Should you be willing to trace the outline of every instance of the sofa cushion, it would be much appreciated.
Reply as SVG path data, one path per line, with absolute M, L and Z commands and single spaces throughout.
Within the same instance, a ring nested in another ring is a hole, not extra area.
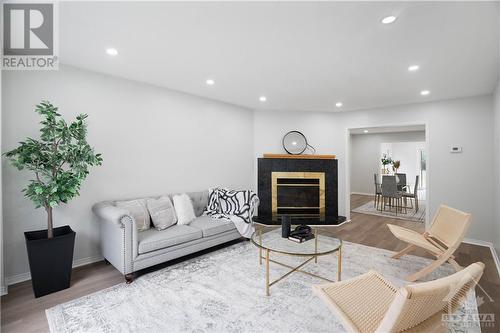
M 172 199 L 173 204 L 177 215 L 177 224 L 182 225 L 187 225 L 191 223 L 196 217 L 193 207 L 192 201 L 190 197 L 186 194 L 182 194 L 178 195 L 174 195 Z
M 188 242 L 202 237 L 202 230 L 185 225 L 175 225 L 163 230 L 159 231 L 155 229 L 149 229 L 138 234 L 138 238 L 139 242 L 138 249 L 139 254 L 145 253 Z
M 192 202 L 194 211 L 196 216 L 197 217 L 202 215 L 206 208 L 208 203 L 208 198 L 209 194 L 208 190 L 204 190 L 206 191 L 190 192 L 185 193 L 190 197 L 190 198 Z M 173 199 L 173 196 L 178 195 L 183 193 L 172 193 L 168 195 Z
M 118 201 L 115 203 L 116 207 L 122 208 L 128 210 L 130 216 L 134 218 L 138 230 L 141 231 L 148 230 L 150 227 L 150 216 L 147 208 L 145 199 L 135 199 L 137 200 L 122 201 Z
M 146 204 L 147 204 L 147 208 L 151 217 L 153 224 L 157 230 L 163 230 L 173 225 L 177 222 L 177 218 L 175 210 L 173 204 L 168 196 L 164 196 L 157 199 L 147 199 Z
M 200 216 L 190 223 L 190 227 L 196 228 L 202 231 L 204 237 L 206 237 L 214 235 L 235 229 L 234 223 L 228 220 L 224 219 L 214 219 L 209 216 Z

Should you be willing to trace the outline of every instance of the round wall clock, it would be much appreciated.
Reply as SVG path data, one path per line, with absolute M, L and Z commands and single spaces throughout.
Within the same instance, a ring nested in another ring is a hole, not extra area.
M 288 154 L 297 155 L 304 153 L 307 148 L 309 147 L 314 150 L 308 143 L 306 138 L 301 132 L 297 131 L 290 131 L 283 136 L 282 143 L 283 147 Z

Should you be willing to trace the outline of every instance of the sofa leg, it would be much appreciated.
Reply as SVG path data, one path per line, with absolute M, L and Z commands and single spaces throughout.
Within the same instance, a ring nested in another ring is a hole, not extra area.
M 133 282 L 134 280 L 134 274 L 132 273 L 128 274 L 126 274 L 125 277 L 126 283 L 129 284 Z

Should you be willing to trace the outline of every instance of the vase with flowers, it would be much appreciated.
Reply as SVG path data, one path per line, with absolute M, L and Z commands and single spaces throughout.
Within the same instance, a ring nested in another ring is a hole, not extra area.
M 391 157 L 386 154 L 383 154 L 382 159 L 381 157 L 381 162 L 383 167 L 382 170 L 382 174 L 388 174 L 389 172 L 387 165 L 389 165 L 393 163 L 393 161 Z

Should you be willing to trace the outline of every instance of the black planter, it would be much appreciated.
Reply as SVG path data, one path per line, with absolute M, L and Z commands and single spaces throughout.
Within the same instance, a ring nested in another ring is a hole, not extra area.
M 70 283 L 73 258 L 74 245 L 76 233 L 68 226 L 64 226 L 53 229 L 54 236 L 51 240 L 47 238 L 47 230 L 24 232 L 25 236 L 33 288 L 35 297 L 40 297 L 58 291 L 65 289 L 70 287 Z

